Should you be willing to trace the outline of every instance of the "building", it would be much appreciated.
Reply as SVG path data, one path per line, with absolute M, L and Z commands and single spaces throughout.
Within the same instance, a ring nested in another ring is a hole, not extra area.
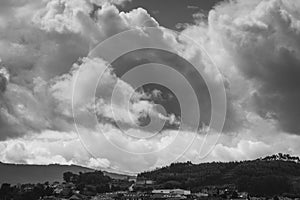
M 129 182 L 136 182 L 137 178 L 136 176 L 127 176 L 128 183 Z
M 195 196 L 200 197 L 206 197 L 210 196 L 206 193 L 199 192 L 197 193 L 193 193 Z
M 155 182 L 152 180 L 144 178 L 137 178 L 135 184 L 138 186 L 139 185 L 143 186 L 148 185 L 153 185 Z
M 179 189 L 156 189 L 158 190 L 153 190 L 152 193 L 155 194 L 167 194 L 182 195 L 191 195 L 191 191 L 187 190 Z

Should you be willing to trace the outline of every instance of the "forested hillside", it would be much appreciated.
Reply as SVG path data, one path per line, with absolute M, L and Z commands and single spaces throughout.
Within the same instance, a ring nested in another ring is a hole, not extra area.
M 193 191 L 200 191 L 204 186 L 217 185 L 234 184 L 239 191 L 246 191 L 253 195 L 261 195 L 268 196 L 285 193 L 300 194 L 300 165 L 299 158 L 290 156 L 287 154 L 279 154 L 250 161 L 230 162 L 225 163 L 219 162 L 192 164 L 191 162 L 181 163 L 175 163 L 165 167 L 152 171 L 139 174 L 138 178 L 142 177 L 156 181 L 154 187 L 163 188 L 180 188 L 189 189 Z

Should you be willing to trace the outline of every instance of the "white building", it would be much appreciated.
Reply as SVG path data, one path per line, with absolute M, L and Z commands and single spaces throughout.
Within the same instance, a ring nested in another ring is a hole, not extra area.
M 178 189 L 156 189 L 158 190 L 153 190 L 152 193 L 155 194 L 173 194 L 186 195 L 190 195 L 191 193 L 192 192 L 188 190 Z

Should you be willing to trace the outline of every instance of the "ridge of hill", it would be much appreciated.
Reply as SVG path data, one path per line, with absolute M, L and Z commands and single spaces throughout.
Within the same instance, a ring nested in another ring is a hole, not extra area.
M 62 182 L 63 180 L 63 173 L 68 171 L 77 174 L 80 172 L 84 173 L 87 172 L 92 172 L 96 170 L 90 168 L 74 165 L 61 165 L 57 164 L 43 165 L 38 165 L 16 164 L 12 164 L 4 163 L 0 162 L 0 185 L 3 183 L 17 184 L 20 183 L 22 184 L 27 183 L 36 183 L 53 182 L 57 181 Z M 106 175 L 113 179 L 125 179 L 128 177 L 127 175 L 114 173 L 103 171 L 104 175 Z
M 190 162 L 182 163 L 174 163 L 168 166 L 151 171 L 145 172 L 138 174 L 138 178 L 149 179 L 154 181 L 156 185 L 150 186 L 156 188 L 179 188 L 192 190 L 194 192 L 200 191 L 205 187 L 210 186 L 235 185 L 238 190 L 247 192 L 253 195 L 269 196 L 281 194 L 285 193 L 300 194 L 300 165 L 299 158 L 297 157 L 279 153 L 279 154 L 253 160 L 234 162 L 217 162 L 194 164 Z

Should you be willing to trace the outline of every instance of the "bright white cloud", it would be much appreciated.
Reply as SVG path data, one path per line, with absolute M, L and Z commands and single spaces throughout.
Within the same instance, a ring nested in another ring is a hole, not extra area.
M 158 22 L 149 15 L 146 10 L 139 8 L 127 13 L 118 11 L 116 7 L 103 1 L 65 0 L 51 0 L 49 1 L 1 1 L 0 6 L 0 56 L 1 60 L 0 79 L 0 160 L 6 162 L 50 164 L 51 163 L 78 164 L 95 168 L 105 168 L 110 170 L 134 172 L 165 165 L 177 159 L 181 161 L 190 160 L 195 162 L 219 160 L 225 161 L 251 159 L 277 152 L 300 153 L 299 145 L 300 137 L 287 132 L 298 133 L 299 127 L 297 120 L 300 116 L 297 106 L 299 101 L 299 84 L 300 20 L 299 16 L 300 4 L 295 1 L 281 0 L 224 2 L 210 11 L 207 24 L 201 21 L 192 26 L 188 26 L 178 36 L 162 28 L 158 29 L 153 40 L 149 40 L 147 33 L 143 28 L 139 28 L 138 34 L 123 43 L 132 44 L 154 43 L 166 49 L 172 49 L 185 58 L 202 66 L 201 71 L 206 74 L 210 83 L 214 88 L 224 81 L 202 54 L 197 47 L 183 37 L 188 36 L 204 47 L 224 75 L 228 100 L 228 112 L 226 124 L 227 133 L 222 135 L 219 142 L 215 144 L 218 133 L 214 133 L 206 137 L 199 133 L 194 140 L 195 133 L 187 131 L 164 130 L 150 139 L 134 139 L 121 132 L 112 122 L 114 120 L 126 125 L 126 129 L 131 135 L 147 137 L 152 135 L 147 130 L 137 129 L 134 125 L 144 113 L 150 111 L 152 115 L 160 120 L 176 121 L 173 116 L 160 115 L 154 103 L 141 99 L 148 94 L 137 93 L 130 84 L 118 78 L 105 60 L 88 56 L 89 50 L 101 41 L 122 31 L 143 26 L 159 27 Z M 115 117 L 111 111 L 111 95 L 116 84 L 119 97 L 113 102 L 117 112 Z M 72 112 L 72 100 L 74 105 L 79 138 L 75 129 Z M 197 159 L 201 148 L 200 157 L 209 151 L 214 147 L 209 155 L 202 160 Z M 102 73 L 101 87 L 95 88 L 95 84 Z M 103 6 L 97 10 L 93 10 L 92 2 Z M 94 109 L 94 91 L 96 91 L 96 109 Z M 125 1 L 110 1 L 110 3 L 120 4 Z M 76 95 L 72 98 L 72 92 L 75 85 Z M 134 154 L 129 152 L 142 153 L 148 154 Z M 1 12 L 6 9 L 12 12 Z M 85 145 L 81 146 L 80 138 Z M 94 158 L 88 153 L 94 153 Z M 130 109 L 128 113 L 128 99 Z M 190 148 L 186 149 L 192 141 Z M 92 18 L 90 14 L 94 11 Z
M 159 136 L 152 140 L 133 140 L 129 137 L 120 133 L 120 130 L 110 125 L 102 125 L 101 130 L 107 131 L 104 133 L 112 141 L 117 142 L 123 149 L 123 151 L 109 143 L 104 135 L 97 132 L 92 133 L 87 129 L 82 129 L 80 137 L 86 138 L 82 141 L 93 140 L 93 145 L 90 149 L 95 157 L 91 157 L 81 145 L 76 133 L 67 133 L 51 131 L 44 131 L 42 134 L 27 136 L 21 139 L 12 139 L 0 142 L 1 160 L 7 162 L 30 163 L 39 163 L 46 164 L 53 163 L 78 164 L 99 169 L 106 169 L 111 171 L 124 172 L 135 172 L 149 169 L 153 169 L 158 166 L 164 166 L 177 159 L 177 161 L 186 161 L 199 162 L 219 160 L 224 161 L 252 159 L 270 154 L 280 152 L 286 152 L 294 154 L 300 151 L 299 146 L 300 138 L 294 135 L 289 135 L 282 133 L 276 133 L 276 137 L 273 135 L 262 135 L 267 131 L 272 131 L 277 129 L 272 122 L 267 122 L 258 116 L 252 116 L 252 121 L 261 124 L 256 130 L 249 130 L 245 129 L 242 133 L 222 135 L 218 143 L 214 144 L 215 138 L 219 135 L 211 134 L 206 137 L 202 134 L 198 135 L 194 139 L 195 134 L 188 132 L 180 132 L 177 136 L 175 131 L 166 131 Z M 136 151 L 155 150 L 163 147 L 167 147 L 160 151 L 147 154 L 133 154 L 125 151 Z M 215 145 L 211 152 L 207 157 L 202 158 L 211 149 L 211 145 L 205 145 L 201 147 L 204 140 L 208 144 Z M 193 142 L 191 147 L 184 151 L 191 141 Z

